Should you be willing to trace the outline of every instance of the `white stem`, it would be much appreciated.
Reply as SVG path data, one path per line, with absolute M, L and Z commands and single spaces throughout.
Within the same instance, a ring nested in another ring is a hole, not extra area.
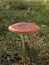
M 25 49 L 25 42 L 24 35 L 22 33 L 21 38 L 23 49 L 24 51 Z

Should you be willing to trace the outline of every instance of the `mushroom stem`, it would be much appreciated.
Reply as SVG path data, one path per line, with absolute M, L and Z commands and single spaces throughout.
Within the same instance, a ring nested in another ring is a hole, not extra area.
M 23 50 L 24 52 L 25 50 L 25 41 L 24 34 L 22 34 L 21 37 L 22 44 Z

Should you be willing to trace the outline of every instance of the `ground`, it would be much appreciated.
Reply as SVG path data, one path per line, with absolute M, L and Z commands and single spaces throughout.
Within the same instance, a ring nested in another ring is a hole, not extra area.
M 20 65 L 20 64 L 23 65 L 22 62 L 23 64 L 22 59 L 22 54 L 21 56 L 22 52 L 21 40 L 20 35 L 22 34 L 10 32 L 8 29 L 8 26 L 17 22 L 25 22 L 23 21 L 27 22 L 31 22 L 36 24 L 39 25 L 41 30 L 37 33 L 32 34 L 28 34 L 24 36 L 27 37 L 28 37 L 25 42 L 26 44 L 27 42 L 26 47 L 26 58 L 28 61 L 26 62 L 30 64 L 27 65 L 31 64 L 29 65 L 49 65 L 49 2 L 48 2 L 45 4 L 44 4 L 41 2 L 36 2 L 38 3 L 34 2 L 28 2 L 20 1 L 16 0 L 18 1 L 14 0 L 15 1 L 11 0 L 10 1 L 6 0 L 8 1 L 3 0 L 1 1 L 0 2 L 0 65 L 12 65 L 10 64 L 17 65 L 15 64 Z

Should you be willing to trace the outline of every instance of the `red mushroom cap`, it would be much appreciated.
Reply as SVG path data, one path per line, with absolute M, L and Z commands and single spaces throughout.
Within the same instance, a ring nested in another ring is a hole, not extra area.
M 14 32 L 27 33 L 34 33 L 39 31 L 40 29 L 41 28 L 37 25 L 32 23 L 20 22 L 22 23 L 17 23 L 10 26 L 7 28 L 11 31 Z

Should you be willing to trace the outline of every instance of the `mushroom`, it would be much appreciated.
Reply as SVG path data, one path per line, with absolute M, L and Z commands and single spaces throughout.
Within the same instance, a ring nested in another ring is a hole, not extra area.
M 22 41 L 23 51 L 25 51 L 25 45 L 24 38 L 24 34 L 34 33 L 39 31 L 40 29 L 41 28 L 37 25 L 33 23 L 19 22 L 21 23 L 16 23 L 12 25 L 9 26 L 8 29 L 13 32 L 17 32 L 22 34 L 21 37 Z

